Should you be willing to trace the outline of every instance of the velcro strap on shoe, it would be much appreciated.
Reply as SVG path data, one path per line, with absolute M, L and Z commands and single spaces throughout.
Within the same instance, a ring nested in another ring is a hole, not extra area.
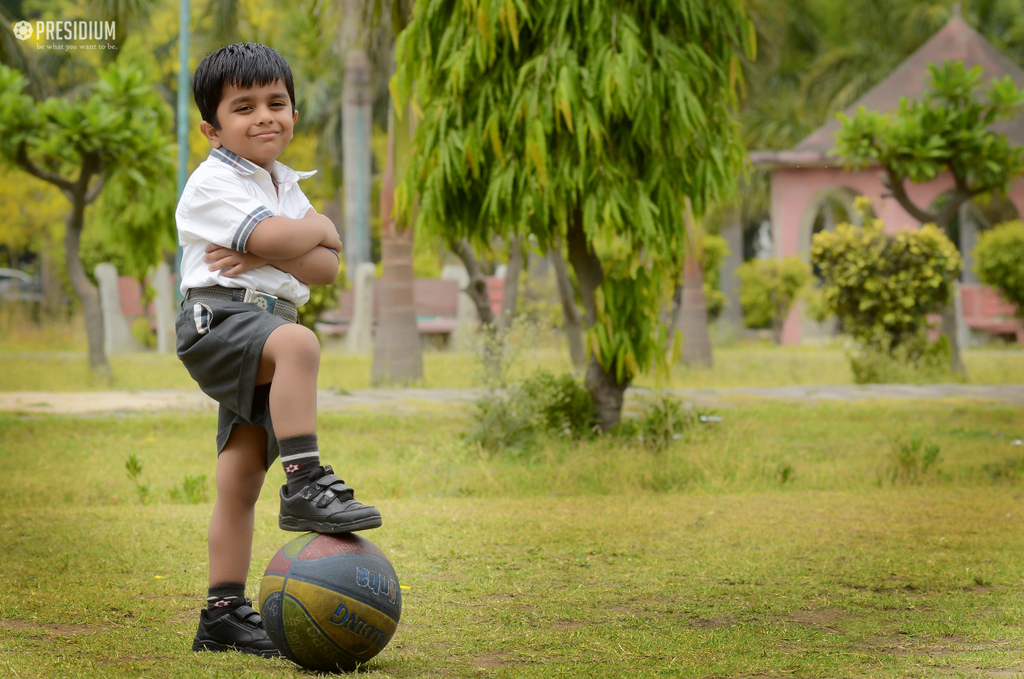
M 354 495 L 353 489 L 345 484 L 343 480 L 332 474 L 328 474 L 316 480 L 315 484 L 320 491 L 325 495 L 329 495 L 344 500 L 348 500 L 353 499 Z
M 232 613 L 237 617 L 256 626 L 260 626 L 262 622 L 260 614 L 249 605 L 243 605 L 237 607 Z

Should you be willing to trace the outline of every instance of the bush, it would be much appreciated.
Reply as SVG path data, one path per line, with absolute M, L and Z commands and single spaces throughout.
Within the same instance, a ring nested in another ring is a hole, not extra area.
M 747 327 L 755 328 L 772 327 L 775 343 L 781 343 L 782 327 L 797 296 L 812 278 L 810 267 L 797 256 L 784 259 L 750 260 L 737 268 L 736 274 L 740 281 L 740 302 L 743 310 L 744 322 Z
M 681 402 L 667 395 L 659 395 L 643 400 L 640 417 L 622 420 L 615 432 L 622 438 L 639 440 L 647 448 L 654 452 L 661 452 L 667 449 L 676 441 L 680 440 L 698 425 L 718 422 L 722 420 L 709 411 L 696 408 L 688 408 Z
M 855 384 L 877 384 L 922 383 L 956 380 L 962 381 L 963 377 L 950 374 L 949 368 L 952 351 L 948 338 L 942 336 L 935 342 L 930 343 L 922 342 L 906 343 L 894 348 L 888 348 L 882 342 L 864 345 L 848 353 Z
M 710 234 L 706 234 L 703 239 L 703 261 L 704 283 L 703 288 L 708 321 L 715 321 L 724 310 L 727 302 L 726 294 L 721 291 L 721 267 L 722 263 L 729 253 L 728 242 L 721 236 Z
M 1017 305 L 1017 316 L 1024 319 L 1024 221 L 1017 220 L 1000 225 L 990 231 L 980 234 L 974 253 L 974 269 L 980 281 L 984 284 L 999 290 L 1005 299 Z
M 820 296 L 823 307 L 838 317 L 860 346 L 860 351 L 850 357 L 857 383 L 892 380 L 884 375 L 903 372 L 911 376 L 894 381 L 918 381 L 912 376 L 917 371 L 918 379 L 934 369 L 939 356 L 949 347 L 929 346 L 926 339 L 927 315 L 941 311 L 950 301 L 961 265 L 961 259 L 953 243 L 931 223 L 917 230 L 892 234 L 884 233 L 881 220 L 867 219 L 863 227 L 843 223 L 833 231 L 816 234 L 812 243 L 812 259 L 821 274 Z
M 536 444 L 538 436 L 545 434 L 569 437 L 575 440 L 592 437 L 596 422 L 593 402 L 590 394 L 578 380 L 570 374 L 556 375 L 546 371 L 538 371 L 527 379 L 491 389 L 476 402 L 477 414 L 472 428 L 465 436 L 466 441 L 489 452 L 522 451 L 528 450 Z
M 862 227 L 842 223 L 832 232 L 822 232 L 815 235 L 812 244 L 812 261 L 820 269 L 822 299 L 830 311 L 839 317 L 848 331 L 861 343 L 895 347 L 919 340 L 926 328 L 927 314 L 940 311 L 950 301 L 962 261 L 953 243 L 931 223 L 917 230 L 892 234 L 884 233 L 880 219 L 871 219 Z

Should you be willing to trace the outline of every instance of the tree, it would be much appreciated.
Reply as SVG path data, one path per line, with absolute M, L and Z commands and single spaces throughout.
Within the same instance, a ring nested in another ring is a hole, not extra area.
M 688 233 L 682 216 L 687 198 L 698 220 L 710 204 L 729 195 L 745 156 L 735 119 L 741 50 L 753 55 L 753 28 L 738 2 L 573 0 L 529 6 L 522 2 L 489 3 L 478 0 L 424 0 L 416 4 L 412 22 L 399 37 L 392 88 L 399 102 L 413 101 L 422 111 L 413 159 L 397 193 L 396 206 L 406 215 L 418 198 L 417 228 L 487 244 L 491 237 L 532 234 L 542 249 L 564 242 L 584 302 L 589 356 L 586 384 L 594 398 L 600 424 L 606 430 L 620 419 L 624 391 L 634 376 L 665 360 L 663 345 L 667 331 L 657 318 L 680 274 Z
M 109 366 L 104 355 L 103 326 L 98 292 L 85 272 L 79 253 L 86 206 L 95 201 L 107 182 L 128 182 L 135 188 L 134 201 L 146 201 L 152 198 L 151 192 L 163 182 L 171 183 L 173 175 L 173 144 L 166 131 L 171 126 L 169 113 L 163 101 L 146 82 L 142 71 L 134 67 L 114 65 L 100 72 L 99 80 L 87 95 L 74 99 L 53 97 L 37 103 L 24 93 L 27 81 L 19 72 L 0 65 L 0 153 L 5 161 L 60 189 L 71 205 L 65 219 L 65 254 L 68 279 L 85 312 L 90 366 L 95 370 L 109 373 Z
M 1012 179 L 1024 171 L 1024 150 L 1012 146 L 1006 135 L 989 129 L 994 123 L 1014 117 L 1024 103 L 1024 94 L 1009 77 L 993 81 L 985 91 L 981 89 L 981 66 L 967 70 L 962 62 L 946 61 L 942 66 L 930 65 L 930 90 L 918 101 L 902 100 L 899 109 L 891 114 L 869 111 L 860 106 L 853 116 L 837 114 L 843 125 L 836 137 L 836 154 L 852 167 L 880 166 L 885 174 L 884 182 L 901 206 L 922 224 L 933 223 L 945 233 L 962 205 L 980 195 L 996 193 L 1005 194 Z M 906 182 L 922 183 L 933 179 L 947 171 L 954 178 L 954 187 L 940 208 L 916 205 L 907 194 Z M 944 311 L 943 329 L 952 347 L 951 370 L 964 374 L 955 331 L 950 331 L 951 311 Z

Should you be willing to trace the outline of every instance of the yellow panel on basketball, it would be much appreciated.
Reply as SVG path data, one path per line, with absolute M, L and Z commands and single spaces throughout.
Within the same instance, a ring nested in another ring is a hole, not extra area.
M 362 602 L 317 585 L 288 578 L 283 591 L 298 600 L 325 634 L 360 660 L 368 660 L 376 655 L 389 642 L 397 627 L 398 622 Z
M 261 583 L 259 595 L 259 602 L 260 610 L 263 610 L 267 597 L 274 592 L 280 591 L 283 588 L 285 577 L 276 575 L 265 575 Z

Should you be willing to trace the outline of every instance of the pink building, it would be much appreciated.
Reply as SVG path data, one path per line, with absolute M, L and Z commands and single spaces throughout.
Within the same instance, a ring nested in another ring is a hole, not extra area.
M 832 228 L 836 223 L 857 218 L 852 206 L 857 195 L 871 198 L 876 216 L 882 219 L 888 230 L 912 229 L 919 226 L 882 184 L 880 168 L 847 171 L 831 153 L 840 122 L 833 118 L 789 151 L 753 152 L 749 155 L 756 167 L 771 170 L 771 220 L 774 252 L 777 257 L 800 256 L 808 260 L 813 233 Z M 850 114 L 860 105 L 870 110 L 889 111 L 897 108 L 902 97 L 917 98 L 923 94 L 929 77 L 928 64 L 940 64 L 947 60 L 961 60 L 969 69 L 981 64 L 985 81 L 1010 76 L 1018 87 L 1024 87 L 1024 70 L 997 50 L 958 16 L 954 16 L 943 28 L 880 83 L 853 104 Z M 1013 318 L 1014 307 L 1003 302 L 995 292 L 978 284 L 972 269 L 972 256 L 977 230 L 1024 215 L 1024 179 L 1019 179 L 1011 188 L 1005 200 L 996 198 L 984 206 L 969 204 L 959 214 L 957 241 L 965 263 L 961 288 L 965 326 L 975 333 L 1015 335 L 1018 341 L 1024 341 L 1024 327 Z M 908 195 L 917 205 L 929 205 L 953 186 L 952 176 L 947 173 L 926 184 L 907 184 Z M 784 327 L 783 342 L 796 345 L 804 338 L 829 332 L 794 310 Z M 996 130 L 1007 134 L 1014 145 L 1024 145 L 1024 117 L 995 126 Z

